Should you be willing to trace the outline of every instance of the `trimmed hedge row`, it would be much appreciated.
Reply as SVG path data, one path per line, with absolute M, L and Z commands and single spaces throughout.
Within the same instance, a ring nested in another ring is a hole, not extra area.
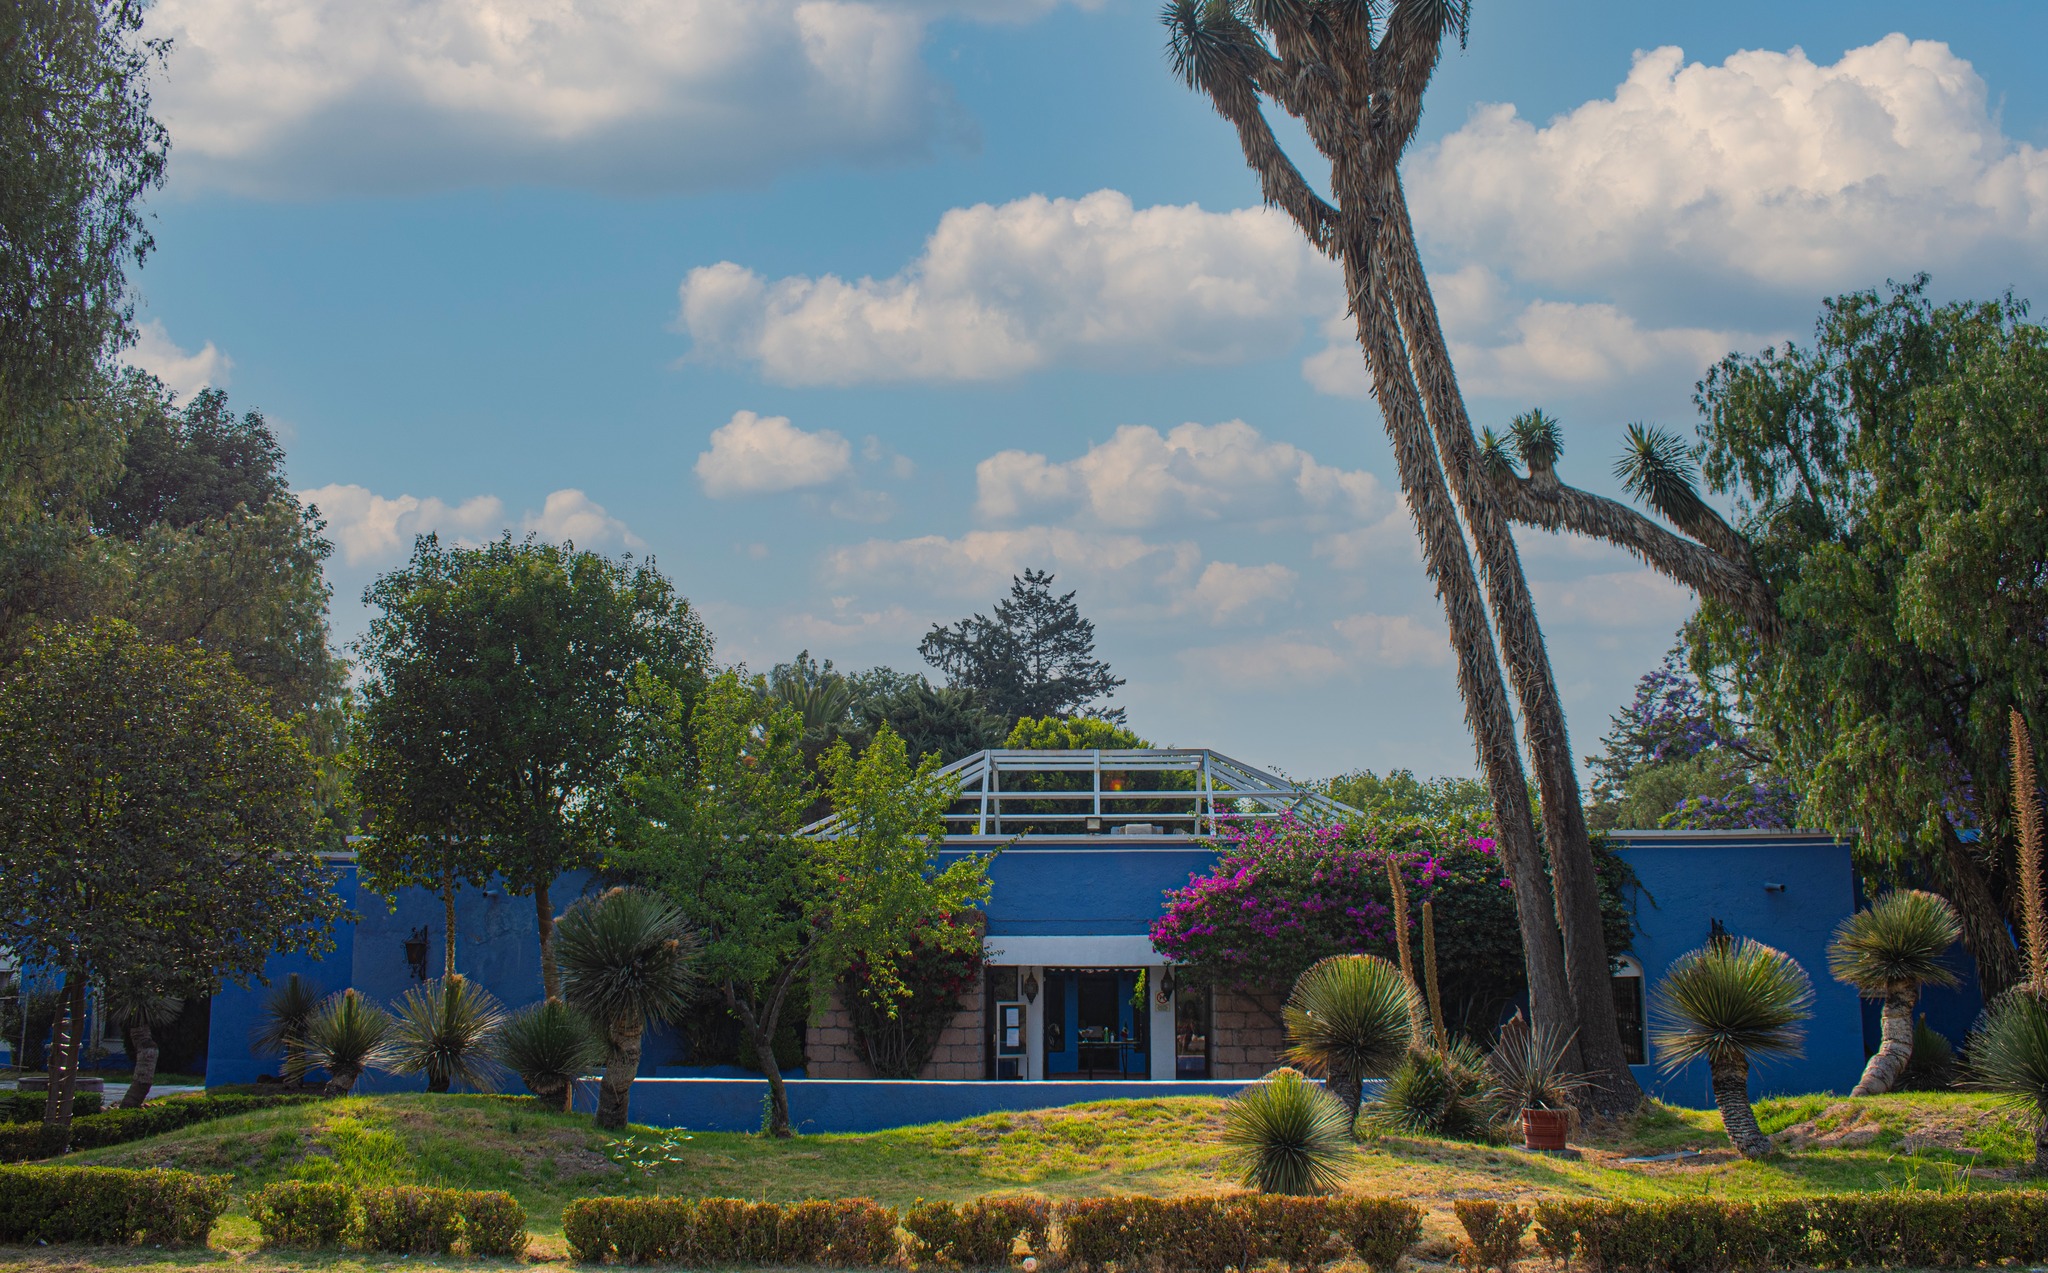
M 162 1246 L 204 1246 L 212 1226 L 229 1205 L 228 1179 L 177 1171 L 78 1167 L 0 1166 L 0 1244 L 67 1243 L 122 1245 L 138 1242 Z
M 250 1213 L 259 1225 L 266 1246 L 314 1249 L 347 1247 L 399 1254 L 448 1254 L 460 1241 L 472 1255 L 517 1256 L 524 1253 L 528 1240 L 524 1210 L 509 1193 L 402 1186 L 357 1191 L 338 1183 L 289 1181 L 267 1185 L 250 1199 Z
M 1007 1267 L 1022 1243 L 1027 1254 L 1049 1258 L 1054 1224 L 1059 1228 L 1061 1261 L 1079 1270 L 1135 1270 L 1163 1264 L 1185 1273 L 1221 1273 L 1274 1260 L 1301 1272 L 1354 1253 L 1376 1273 L 1390 1273 L 1420 1235 L 1421 1211 L 1403 1200 L 1363 1198 L 1296 1198 L 1248 1194 L 1175 1199 L 1132 1196 L 1052 1202 L 1036 1196 L 983 1198 L 961 1205 L 919 1200 L 900 1217 L 910 1237 L 908 1250 L 898 1250 L 895 1212 L 866 1199 L 815 1200 L 786 1205 L 729 1199 L 599 1198 L 573 1200 L 563 1211 L 564 1235 L 576 1260 L 637 1264 L 663 1262 L 705 1265 L 875 1267 L 897 1262 L 905 1256 L 963 1268 Z
M 1581 1259 L 1589 1273 L 1738 1273 L 1787 1268 L 1836 1269 L 1871 1267 L 1955 1268 L 2048 1260 L 2048 1195 L 2030 1191 L 1966 1194 L 1861 1194 L 1756 1203 L 1689 1201 L 1642 1204 L 1607 1202 L 1553 1202 L 1536 1204 L 1537 1244 L 1556 1260 Z
M 47 1092 L 0 1092 L 0 1124 L 39 1123 L 43 1120 L 47 1102 Z M 74 1115 L 96 1114 L 102 1109 L 102 1094 L 98 1092 L 79 1092 L 74 1094 Z
M 262 1095 L 230 1094 L 207 1096 L 177 1096 L 150 1103 L 136 1109 L 118 1109 L 74 1117 L 71 1126 L 71 1146 L 74 1151 L 106 1147 L 153 1136 L 203 1122 L 249 1112 L 322 1099 L 311 1095 Z M 43 1157 L 41 1122 L 0 1127 L 0 1163 L 21 1162 Z

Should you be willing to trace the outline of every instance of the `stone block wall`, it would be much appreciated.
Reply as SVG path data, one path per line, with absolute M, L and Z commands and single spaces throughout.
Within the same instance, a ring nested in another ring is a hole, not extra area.
M 923 1080 L 981 1080 L 986 1075 L 982 1037 L 984 1024 L 984 983 L 978 982 L 962 995 L 960 1009 L 943 1031 L 931 1057 L 918 1076 Z M 806 1075 L 813 1078 L 867 1079 L 875 1078 L 855 1038 L 850 1017 L 835 986 L 820 1019 L 806 1031 Z
M 1286 1041 L 1279 1011 L 1279 1000 L 1248 996 L 1238 992 L 1218 989 L 1213 998 L 1211 1030 L 1210 1077 L 1214 1079 L 1257 1079 L 1281 1064 Z

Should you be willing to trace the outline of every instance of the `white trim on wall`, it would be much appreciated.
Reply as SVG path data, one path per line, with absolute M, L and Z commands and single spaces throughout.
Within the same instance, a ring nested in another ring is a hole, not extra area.
M 1018 936 L 989 936 L 984 939 L 985 962 L 999 966 L 1024 965 L 1043 967 L 1128 968 L 1150 967 L 1159 963 L 1161 958 L 1146 935 L 1022 935 Z

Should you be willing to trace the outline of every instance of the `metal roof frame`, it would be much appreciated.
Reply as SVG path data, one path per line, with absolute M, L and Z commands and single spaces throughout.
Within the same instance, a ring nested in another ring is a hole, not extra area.
M 1316 791 L 1206 748 L 1061 750 L 986 749 L 944 766 L 937 775 L 958 780 L 961 795 L 945 816 L 948 837 L 1001 839 L 1126 834 L 1118 828 L 1150 827 L 1150 834 L 1175 837 L 1215 834 L 1217 819 L 1268 820 L 1291 814 L 1308 821 L 1329 822 L 1358 817 L 1358 811 Z M 1087 783 L 1048 791 L 1004 780 L 1051 774 L 1088 776 Z M 837 835 L 839 820 L 835 813 L 802 828 L 802 834 L 826 838 Z M 1128 785 L 1129 776 L 1143 774 L 1187 774 L 1179 785 L 1163 785 L 1157 779 L 1142 788 Z M 1135 802 L 1150 802 L 1151 808 L 1128 808 Z

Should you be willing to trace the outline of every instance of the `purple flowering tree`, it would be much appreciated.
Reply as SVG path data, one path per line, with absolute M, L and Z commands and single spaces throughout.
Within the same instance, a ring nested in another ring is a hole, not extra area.
M 1638 682 L 1633 701 L 1613 717 L 1603 756 L 1588 758 L 1595 775 L 1588 821 L 1594 828 L 1777 829 L 1794 825 L 1800 798 L 1788 779 L 1776 769 L 1773 755 L 1746 731 L 1713 713 L 1698 681 L 1682 667 L 1675 652 Z

